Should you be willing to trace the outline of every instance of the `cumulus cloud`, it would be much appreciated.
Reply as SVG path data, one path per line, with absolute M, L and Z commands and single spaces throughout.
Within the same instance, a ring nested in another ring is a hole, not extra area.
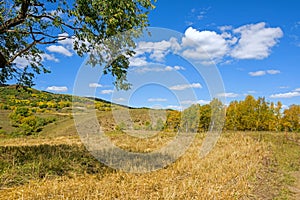
M 195 101 L 191 100 L 184 100 L 186 101 L 181 101 L 181 104 L 186 105 L 198 104 L 205 105 L 203 104 L 208 104 L 211 102 L 207 100 L 199 100 Z
M 168 100 L 164 98 L 149 98 L 148 101 L 151 102 L 165 102 Z
M 51 45 L 45 48 L 50 52 L 63 54 L 64 55 L 70 57 L 73 55 L 69 50 L 62 46 L 55 45 Z
M 226 25 L 218 27 L 220 31 L 221 30 L 223 32 L 230 30 L 234 29 L 233 28 L 233 27 L 229 25 Z
M 221 93 L 216 96 L 222 97 L 231 98 L 238 97 L 239 95 L 235 93 L 229 92 L 231 93 Z
M 296 88 L 295 91 L 300 92 L 300 88 Z
M 69 49 L 73 48 L 73 46 L 74 38 L 69 36 L 69 34 L 67 33 L 61 33 L 63 34 L 58 34 L 58 38 L 62 40 L 58 41 L 58 43 L 68 48 Z
M 22 69 L 29 65 L 30 65 L 30 63 L 26 58 L 22 57 L 17 57 L 14 61 L 14 62 L 18 68 L 22 68 Z
M 250 72 L 249 71 L 249 75 L 252 76 L 262 76 L 267 74 L 274 75 L 281 73 L 280 70 L 258 70 L 260 71 Z
M 50 91 L 59 92 L 64 92 L 68 91 L 68 88 L 65 86 L 50 86 L 49 88 L 48 86 L 46 90 Z
M 233 30 L 234 34 L 240 34 L 240 37 L 238 43 L 231 52 L 231 57 L 239 59 L 263 59 L 269 56 L 271 52 L 271 48 L 278 43 L 278 39 L 283 36 L 283 32 L 279 27 L 275 28 L 270 28 L 266 27 L 266 23 L 262 22 L 261 23 L 245 25 Z
M 199 31 L 191 27 L 190 27 L 185 31 L 184 36 L 182 39 L 182 46 L 186 48 L 182 53 L 182 55 L 188 58 L 195 59 L 205 60 L 214 59 L 219 59 L 226 55 L 228 51 L 228 46 L 226 40 L 219 34 L 213 31 Z
M 136 57 L 145 53 L 149 53 L 150 55 L 149 57 L 153 60 L 159 62 L 163 62 L 165 57 L 170 51 L 177 52 L 181 47 L 176 38 L 172 37 L 167 41 L 168 40 L 164 40 L 157 42 L 148 42 L 142 41 L 137 44 L 137 48 L 135 49 L 136 53 Z
M 263 59 L 269 56 L 272 48 L 277 44 L 279 40 L 283 35 L 281 28 L 277 27 L 267 27 L 266 23 L 261 22 L 256 24 L 247 24 L 237 28 L 230 26 L 223 26 L 219 27 L 220 32 L 208 30 L 198 30 L 192 27 L 188 27 L 184 33 L 183 37 L 179 39 L 172 37 L 168 40 L 163 40 L 154 42 L 142 41 L 138 42 L 135 49 L 135 57 L 130 58 L 130 65 L 138 67 L 147 67 L 139 71 L 144 72 L 151 71 L 148 67 L 149 64 L 153 63 L 161 63 L 165 61 L 165 57 L 171 52 L 185 57 L 191 59 L 204 65 L 214 65 L 220 63 L 226 63 L 233 59 Z M 264 72 L 270 74 L 275 74 L 279 71 L 269 71 Z M 147 61 L 148 58 L 151 62 Z
M 249 73 L 250 76 L 261 76 L 266 75 L 266 72 L 261 70 L 260 71 L 250 72 Z
M 14 61 L 13 63 L 15 63 L 17 67 L 22 69 L 25 68 L 25 67 L 30 65 L 30 61 L 28 59 L 32 59 L 32 57 L 27 58 L 23 57 L 17 57 Z M 42 60 L 41 61 L 43 62 L 47 60 L 50 61 L 59 62 L 59 58 L 58 60 L 54 55 L 46 54 L 48 53 L 43 53 L 41 54 L 40 55 Z
M 192 88 L 202 88 L 202 85 L 199 83 L 194 83 L 190 84 L 187 84 L 175 85 L 168 88 L 172 90 L 176 90 L 178 91 L 187 89 Z
M 46 53 L 42 53 L 44 54 L 41 54 L 41 56 L 44 62 L 44 60 L 47 60 L 57 62 L 59 62 L 59 58 L 58 60 L 54 55 L 51 55 Z
M 181 66 L 175 66 L 171 67 L 173 66 L 159 67 L 150 67 L 147 66 L 143 67 L 136 67 L 132 70 L 137 73 L 155 72 L 167 72 L 172 71 L 185 70 L 185 68 Z
M 266 72 L 269 74 L 273 75 L 281 73 L 280 70 L 267 70 Z
M 169 105 L 165 108 L 169 109 L 178 110 L 183 110 L 183 107 L 176 105 Z
M 93 88 L 97 88 L 104 87 L 100 84 L 96 83 L 91 83 L 90 82 L 89 87 Z
M 102 89 L 101 94 L 111 94 L 115 91 L 113 90 L 103 90 Z
M 134 66 L 139 67 L 148 65 L 148 62 L 146 61 L 146 57 L 142 56 L 144 57 L 133 57 L 129 58 L 130 66 Z
M 272 98 L 289 98 L 296 97 L 300 96 L 300 92 L 296 91 L 292 92 L 288 92 L 284 93 L 273 94 L 269 97 Z

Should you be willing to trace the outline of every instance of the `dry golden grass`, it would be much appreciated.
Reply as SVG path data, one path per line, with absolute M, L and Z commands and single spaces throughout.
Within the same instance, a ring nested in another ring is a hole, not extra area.
M 16 138 L 12 138 L 4 139 L 0 140 L 0 146 L 30 146 L 37 145 L 35 146 L 47 144 L 50 145 L 57 145 L 61 144 L 76 145 L 80 145 L 82 144 L 79 137 L 77 136 L 58 136 L 60 137 L 48 138 L 30 137 Z
M 184 155 L 173 164 L 163 169 L 149 173 L 141 174 L 128 173 L 117 171 L 105 175 L 95 174 L 88 174 L 76 175 L 72 177 L 63 176 L 50 179 L 45 178 L 37 181 L 31 181 L 27 184 L 10 188 L 0 190 L 0 199 L 257 199 L 255 190 L 257 186 L 256 178 L 264 167 L 263 163 L 270 156 L 269 145 L 263 142 L 260 142 L 242 133 L 232 133 L 234 134 L 223 135 L 219 140 L 216 146 L 210 154 L 204 158 L 199 157 L 199 148 L 202 141 L 202 137 L 197 137 L 185 155 Z

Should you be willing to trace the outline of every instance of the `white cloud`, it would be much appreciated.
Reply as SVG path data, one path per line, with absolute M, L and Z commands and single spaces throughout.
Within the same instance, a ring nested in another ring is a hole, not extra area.
M 151 102 L 165 102 L 168 100 L 164 98 L 149 98 L 148 101 Z
M 230 93 L 232 92 L 228 93 L 221 93 L 216 96 L 222 97 L 231 98 L 238 97 L 239 95 L 235 93 Z
M 101 94 L 111 94 L 115 91 L 113 90 L 103 90 L 102 89 Z
M 48 86 L 46 90 L 50 91 L 59 92 L 64 92 L 68 91 L 68 88 L 65 86 L 50 86 L 49 88 Z
M 158 62 L 163 62 L 166 55 L 171 51 L 177 52 L 181 47 L 176 38 L 172 37 L 168 40 L 169 41 L 164 40 L 157 42 L 148 42 L 142 41 L 137 44 L 137 48 L 135 49 L 136 53 L 136 57 L 145 53 L 149 53 L 150 54 L 150 58 Z
M 90 82 L 89 87 L 94 88 L 104 87 L 100 84 L 96 83 L 91 83 Z
M 191 88 L 202 88 L 202 85 L 199 83 L 191 83 L 193 84 L 188 84 L 176 85 L 169 87 L 169 89 L 174 90 L 183 90 Z
M 233 28 L 233 27 L 229 25 L 226 25 L 218 27 L 220 31 L 224 32 L 230 30 L 234 29 Z
M 154 72 L 167 72 L 172 71 L 185 70 L 185 68 L 181 66 L 173 66 L 175 67 L 169 66 L 165 66 L 167 67 L 136 67 L 132 69 L 135 72 L 139 73 Z
M 29 58 L 27 59 L 28 58 L 22 57 L 17 57 L 14 61 L 13 63 L 15 63 L 17 67 L 22 69 L 25 68 L 25 67 L 30 65 L 30 61 L 28 59 L 29 59 L 33 58 L 29 56 Z M 51 54 L 42 53 L 44 54 L 40 54 L 42 60 L 41 60 L 42 62 L 46 60 L 50 61 L 59 62 L 59 59 L 55 58 L 54 55 L 49 55 Z
M 55 58 L 55 56 L 51 54 L 52 55 L 48 54 L 44 53 L 45 54 L 41 54 L 41 58 L 42 56 L 43 61 L 46 60 L 57 62 L 59 62 L 59 59 Z
M 175 105 L 169 105 L 165 108 L 169 109 L 178 110 L 183 110 L 183 107 Z
M 296 97 L 300 96 L 300 92 L 296 91 L 294 92 L 281 93 L 275 94 L 273 94 L 269 97 L 272 98 L 289 98 Z
M 30 65 L 30 63 L 26 58 L 22 57 L 18 57 L 14 60 L 13 64 L 14 62 L 18 68 L 22 68 L 22 69 L 29 65 Z
M 249 71 L 249 75 L 252 76 L 261 76 L 266 75 L 266 72 L 261 70 L 262 71 L 250 72 Z
M 300 88 L 296 88 L 294 91 L 300 92 Z
M 51 52 L 58 53 L 62 54 L 69 57 L 73 55 L 69 50 L 62 46 L 53 45 L 49 45 L 51 46 L 46 47 L 47 50 Z
M 186 105 L 199 104 L 204 105 L 205 104 L 209 104 L 210 102 L 211 101 L 203 100 L 199 100 L 195 101 L 189 100 L 184 100 L 186 101 L 182 101 L 181 104 Z
M 148 65 L 148 62 L 146 61 L 146 57 L 131 57 L 129 58 L 130 66 L 134 66 L 139 67 Z
M 231 53 L 231 57 L 239 59 L 263 59 L 269 56 L 271 52 L 271 48 L 278 43 L 278 39 L 283 36 L 283 32 L 279 27 L 275 28 L 267 28 L 265 22 L 260 22 L 262 23 L 244 25 L 232 31 L 237 34 L 240 34 L 240 38 L 237 45 L 234 48 Z
M 280 70 L 267 70 L 266 72 L 269 74 L 273 75 L 281 73 Z
M 267 28 L 265 22 L 254 24 L 247 24 L 235 29 L 231 26 L 225 26 L 219 27 L 220 33 L 208 30 L 197 30 L 192 27 L 187 28 L 182 38 L 177 40 L 177 39 L 173 37 L 168 40 L 164 40 L 153 42 L 144 41 L 138 42 L 134 51 L 136 52 L 135 57 L 130 58 L 130 66 L 145 67 L 147 68 L 137 70 L 141 72 L 158 71 L 157 69 L 151 70 L 148 65 L 155 63 L 162 63 L 165 61 L 165 57 L 171 52 L 199 62 L 204 65 L 214 65 L 220 63 L 226 63 L 231 61 L 230 57 L 236 59 L 262 59 L 268 57 L 271 52 L 271 48 L 275 46 L 283 35 L 281 28 L 277 27 L 274 28 L 268 27 Z M 269 70 L 265 73 L 274 74 L 279 73 L 277 71 Z M 151 58 L 151 62 L 146 60 Z
M 58 34 L 59 38 L 59 39 L 63 39 L 63 40 L 58 41 L 58 43 L 68 48 L 68 49 L 72 49 L 73 47 L 74 38 L 69 36 L 69 34 L 67 33 L 61 33 L 63 34 Z
M 185 32 L 184 36 L 182 39 L 182 46 L 184 47 L 188 47 L 182 53 L 182 55 L 187 57 L 187 58 L 204 60 L 215 59 L 219 59 L 225 56 L 228 51 L 228 46 L 226 40 L 219 34 L 213 31 L 198 31 L 195 29 L 191 27 L 189 27 Z
M 185 70 L 185 68 L 181 66 L 173 66 L 175 67 L 170 66 L 166 66 L 164 69 L 164 71 L 172 71 Z
M 261 71 L 249 72 L 250 77 L 251 76 L 262 76 L 267 74 L 274 75 L 281 73 L 280 70 L 269 70 L 263 71 L 265 70 L 259 70 Z

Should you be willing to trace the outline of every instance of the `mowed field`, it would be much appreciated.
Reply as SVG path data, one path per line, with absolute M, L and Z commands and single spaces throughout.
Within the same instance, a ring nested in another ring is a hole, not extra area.
M 71 118 L 66 117 L 54 124 L 47 125 L 39 135 L 13 138 L 2 138 L 0 142 L 0 199 L 299 199 L 299 177 L 300 155 L 299 134 L 293 133 L 286 134 L 279 132 L 227 132 L 223 133 L 212 151 L 204 158 L 199 158 L 199 151 L 206 133 L 199 133 L 186 153 L 173 163 L 162 169 L 147 173 L 128 173 L 110 168 L 97 161 L 85 148 L 77 134 Z M 113 131 L 106 134 L 114 144 L 128 151 L 137 152 L 149 152 L 161 147 L 173 139 L 176 133 L 166 133 L 162 132 L 150 137 L 134 137 L 119 131 Z

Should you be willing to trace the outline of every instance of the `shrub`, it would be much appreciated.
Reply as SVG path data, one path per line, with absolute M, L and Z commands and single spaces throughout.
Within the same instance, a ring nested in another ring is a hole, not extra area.
M 10 115 L 10 120 L 11 118 L 12 125 L 19 128 L 18 133 L 24 135 L 30 135 L 41 131 L 43 127 L 44 126 L 55 121 L 57 119 L 54 117 L 43 118 L 35 116 L 31 110 L 26 107 L 17 107 Z

